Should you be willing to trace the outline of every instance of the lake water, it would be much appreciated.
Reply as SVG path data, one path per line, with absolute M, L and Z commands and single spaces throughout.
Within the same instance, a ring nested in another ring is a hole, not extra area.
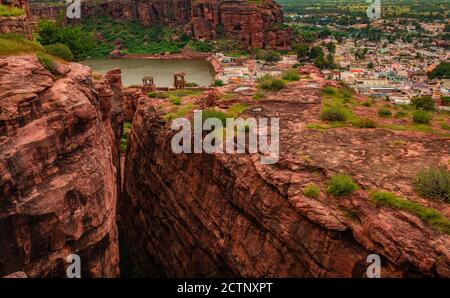
M 173 86 L 173 74 L 183 72 L 186 74 L 185 81 L 196 83 L 200 86 L 210 86 L 214 80 L 214 70 L 210 63 L 205 60 L 200 59 L 188 60 L 179 60 L 175 59 L 171 60 L 132 59 L 123 59 L 93 58 L 82 61 L 82 64 L 89 66 L 94 71 L 104 73 L 114 68 L 120 68 L 122 71 L 122 82 L 124 86 L 129 86 L 135 84 L 141 84 L 143 76 L 153 76 L 157 87 L 166 87 Z

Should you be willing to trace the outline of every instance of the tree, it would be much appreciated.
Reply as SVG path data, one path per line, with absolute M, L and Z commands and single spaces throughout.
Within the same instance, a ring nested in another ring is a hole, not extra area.
M 329 52 L 333 54 L 336 52 L 336 45 L 332 42 L 330 42 L 325 45 Z
M 270 62 L 276 62 L 281 60 L 281 57 L 279 53 L 275 51 L 271 50 L 258 49 L 256 53 L 256 59 L 265 61 Z
M 51 21 L 41 20 L 38 25 L 37 31 L 39 35 L 38 40 L 42 45 L 49 45 L 58 43 L 63 44 L 69 47 L 73 54 L 75 60 L 80 60 L 84 59 L 89 51 L 95 47 L 95 41 L 92 34 L 88 33 L 84 31 L 78 26 L 66 26 L 62 27 Z
M 317 46 L 311 48 L 309 53 L 308 55 L 310 59 L 315 59 L 319 57 L 323 57 L 324 55 L 324 53 L 321 47 Z
M 298 60 L 301 61 L 307 60 L 308 56 L 308 54 L 310 50 L 309 46 L 306 44 L 300 44 L 295 47 L 295 52 L 296 50 Z
M 327 66 L 327 61 L 323 55 L 321 56 L 319 56 L 314 59 L 314 65 L 320 69 L 325 69 Z
M 432 70 L 428 75 L 429 78 L 432 79 L 438 78 L 439 79 L 450 79 L 450 63 L 446 62 L 442 62 Z
M 374 63 L 373 62 L 369 62 L 367 66 L 368 69 L 370 70 L 374 69 Z
M 435 104 L 431 96 L 422 96 L 420 97 L 416 97 L 411 100 L 411 104 L 417 109 L 431 111 L 435 109 Z

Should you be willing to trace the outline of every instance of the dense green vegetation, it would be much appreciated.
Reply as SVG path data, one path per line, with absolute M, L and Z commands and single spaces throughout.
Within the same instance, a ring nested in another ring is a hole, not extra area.
M 441 62 L 438 66 L 433 69 L 429 74 L 429 78 L 434 79 L 434 78 L 445 79 L 450 79 L 450 63 L 448 62 Z
M 119 41 L 124 46 L 124 53 L 137 54 L 156 54 L 169 52 L 170 53 L 175 53 L 179 52 L 187 45 L 196 50 L 204 51 L 210 49 L 208 44 L 201 42 L 190 42 L 189 38 L 182 33 L 181 29 L 152 27 L 145 27 L 137 22 L 122 22 L 102 17 L 94 19 L 87 19 L 83 21 L 82 26 L 83 30 L 87 32 L 93 32 L 98 41 L 96 46 L 89 51 L 89 56 L 102 57 L 107 56 L 115 47 L 115 42 Z
M 345 15 L 349 17 L 347 20 L 343 20 L 343 23 L 350 22 L 357 17 L 365 17 L 368 4 L 363 1 L 357 0 L 341 0 L 339 1 L 333 0 L 278 0 L 276 1 L 283 5 L 285 13 L 304 13 L 315 14 L 319 13 L 332 16 L 332 14 Z M 438 19 L 447 19 L 449 10 L 449 4 L 448 0 L 382 0 L 382 16 L 386 18 L 406 17 L 429 20 Z M 325 20 L 320 20 L 316 18 L 316 21 L 327 21 Z
M 37 30 L 38 37 L 37 38 L 38 42 L 45 46 L 56 44 L 65 44 L 71 51 L 75 60 L 81 60 L 87 57 L 89 53 L 96 45 L 93 35 L 79 26 L 61 26 L 54 22 L 53 21 L 41 20 L 38 25 Z
M 4 5 L 0 4 L 0 17 L 4 17 L 19 16 L 23 15 L 24 13 L 23 9 L 15 7 L 11 8 L 8 7 Z
M 416 109 L 420 110 L 433 111 L 435 108 L 435 103 L 431 96 L 422 96 L 418 97 L 414 97 L 411 101 L 411 105 Z

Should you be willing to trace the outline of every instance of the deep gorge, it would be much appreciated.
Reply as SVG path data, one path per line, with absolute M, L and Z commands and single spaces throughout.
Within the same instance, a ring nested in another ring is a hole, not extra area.
M 395 138 L 413 144 L 415 149 L 430 155 L 405 154 L 395 145 L 382 148 L 376 146 L 378 141 L 393 138 L 394 132 L 381 129 L 363 131 L 346 128 L 319 132 L 295 126 L 317 116 L 320 110 L 320 90 L 330 82 L 314 70 L 309 70 L 312 81 L 300 81 L 263 100 L 255 101 L 244 95 L 217 103 L 224 110 L 238 101 L 247 105 L 243 115 L 255 117 L 278 117 L 282 119 L 280 161 L 275 165 L 260 165 L 260 154 L 173 154 L 169 147 L 173 133 L 163 116 L 170 103 L 160 99 L 150 99 L 137 91 L 123 88 L 120 70 L 109 71 L 103 78 L 92 79 L 90 68 L 74 63 L 59 66 L 56 76 L 43 68 L 33 55 L 0 58 L 0 93 L 3 103 L 0 113 L 0 195 L 0 276 L 23 272 L 30 277 L 64 277 L 67 253 L 78 253 L 83 260 L 83 277 L 116 277 L 121 276 L 177 277 L 364 277 L 367 254 L 376 253 L 382 256 L 383 276 L 449 276 L 449 235 L 441 233 L 407 213 L 374 205 L 368 198 L 368 193 L 362 188 L 347 198 L 334 198 L 324 194 L 315 200 L 302 195 L 303 186 L 312 181 L 323 187 L 333 173 L 344 170 L 350 173 L 358 184 L 370 187 L 383 184 L 386 176 L 403 183 L 425 162 L 441 163 L 450 149 L 448 139 L 432 134 L 427 141 L 410 132 L 395 133 Z M 133 122 L 123 168 L 120 161 L 120 139 L 124 120 Z M 197 97 L 193 103 L 200 108 L 204 106 L 205 97 Z M 380 166 L 378 157 L 393 155 Z M 412 196 L 412 189 L 404 187 L 403 196 Z M 331 152 L 346 159 L 330 158 Z M 125 180 L 121 188 L 121 172 Z

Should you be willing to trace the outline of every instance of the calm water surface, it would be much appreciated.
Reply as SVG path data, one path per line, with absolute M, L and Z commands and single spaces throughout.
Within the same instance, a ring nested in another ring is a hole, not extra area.
M 120 68 L 122 71 L 122 82 L 124 86 L 142 83 L 142 78 L 148 75 L 153 76 L 157 87 L 164 87 L 173 86 L 173 73 L 186 72 L 186 81 L 196 83 L 201 86 L 208 86 L 214 81 L 214 71 L 210 63 L 202 59 L 188 60 L 160 60 L 138 59 L 120 59 L 98 58 L 93 58 L 82 61 L 82 64 L 91 67 L 93 71 L 104 73 L 114 68 Z

